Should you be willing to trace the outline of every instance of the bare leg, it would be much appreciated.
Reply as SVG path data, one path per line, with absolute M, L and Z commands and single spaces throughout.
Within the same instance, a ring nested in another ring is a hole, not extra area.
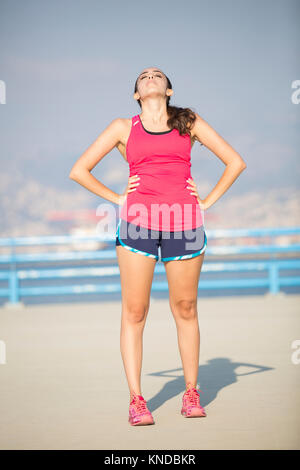
M 141 396 L 141 374 L 143 350 L 143 332 L 150 304 L 150 294 L 156 260 L 141 254 L 132 252 L 120 245 L 116 248 L 120 272 L 122 295 L 122 312 L 120 338 L 120 343 L 121 353 L 129 389 L 131 402 L 134 392 Z
M 200 346 L 200 332 L 198 320 L 197 302 L 198 286 L 200 275 L 205 253 L 200 255 L 186 260 L 173 260 L 164 263 L 165 265 L 169 288 L 169 298 L 171 310 L 174 317 L 177 329 L 178 342 L 184 373 L 186 388 L 196 387 L 198 379 L 199 358 Z

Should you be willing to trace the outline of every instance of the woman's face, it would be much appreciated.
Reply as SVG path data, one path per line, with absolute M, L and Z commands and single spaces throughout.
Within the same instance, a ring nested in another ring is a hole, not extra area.
M 165 76 L 163 72 L 157 68 L 153 67 L 154 68 L 148 68 L 142 71 L 138 77 L 137 85 L 137 89 L 141 99 L 150 94 L 156 93 L 161 94 L 165 96 L 167 85 L 167 81 Z

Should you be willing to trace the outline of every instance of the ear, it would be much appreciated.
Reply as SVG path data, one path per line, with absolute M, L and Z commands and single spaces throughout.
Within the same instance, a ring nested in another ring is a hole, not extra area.
M 172 96 L 174 92 L 173 89 L 167 88 L 166 93 L 167 96 Z

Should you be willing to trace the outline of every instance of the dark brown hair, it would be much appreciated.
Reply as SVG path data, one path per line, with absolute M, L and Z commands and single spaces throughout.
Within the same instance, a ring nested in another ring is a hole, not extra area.
M 189 134 L 191 138 L 191 135 L 190 131 L 193 126 L 196 119 L 195 113 L 189 108 L 185 108 L 174 106 L 170 106 L 169 103 L 171 97 L 167 95 L 166 101 L 167 111 L 169 118 L 167 121 L 167 125 L 172 129 L 177 129 L 181 135 Z M 168 77 L 164 74 L 166 78 L 167 82 L 167 88 L 172 89 L 172 85 Z M 135 83 L 134 89 L 134 93 L 138 91 L 137 86 L 138 78 Z M 139 99 L 137 102 L 141 108 L 141 103 Z M 200 142 L 201 146 L 203 144 Z

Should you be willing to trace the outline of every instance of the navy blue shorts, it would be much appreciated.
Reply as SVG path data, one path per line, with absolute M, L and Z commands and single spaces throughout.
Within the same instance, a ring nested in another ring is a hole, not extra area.
M 174 232 L 170 231 L 160 231 L 144 228 L 132 223 L 126 221 L 120 218 L 116 233 L 116 246 L 121 245 L 131 251 L 159 260 L 159 256 L 158 251 L 160 246 L 161 256 L 161 261 L 165 261 L 187 259 L 197 256 L 204 252 L 206 248 L 207 242 L 206 234 L 203 225 L 195 229 Z

